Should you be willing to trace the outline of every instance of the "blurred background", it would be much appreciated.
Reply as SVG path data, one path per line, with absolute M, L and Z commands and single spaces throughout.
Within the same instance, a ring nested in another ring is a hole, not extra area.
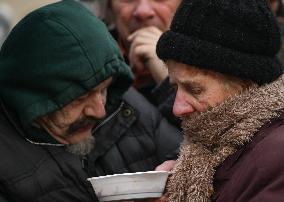
M 1 46 L 11 28 L 22 18 L 28 13 L 33 10 L 44 5 L 54 2 L 58 1 L 60 0 L 0 0 L 0 46 Z
M 60 0 L 0 0 L 0 11 L 4 12 L 1 10 L 3 9 L 7 11 L 5 12 L 10 12 L 12 16 L 11 17 L 11 21 L 12 25 L 14 25 L 24 16 L 31 11 L 37 8 L 50 3 L 55 2 Z

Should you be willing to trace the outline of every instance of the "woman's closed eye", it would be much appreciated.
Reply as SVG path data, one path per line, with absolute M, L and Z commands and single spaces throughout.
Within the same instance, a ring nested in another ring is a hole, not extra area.
M 204 88 L 200 86 L 192 85 L 185 85 L 185 88 L 190 94 L 198 96 L 199 95 L 204 92 Z

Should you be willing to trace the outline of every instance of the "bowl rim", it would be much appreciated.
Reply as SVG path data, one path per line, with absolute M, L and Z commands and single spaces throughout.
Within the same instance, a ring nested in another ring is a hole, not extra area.
M 135 175 L 150 174 L 165 174 L 169 175 L 171 173 L 168 171 L 148 171 L 144 172 L 139 172 L 129 173 L 125 173 L 117 174 L 109 175 L 94 177 L 87 178 L 88 181 L 96 180 L 101 179 L 109 178 L 113 177 L 128 176 Z

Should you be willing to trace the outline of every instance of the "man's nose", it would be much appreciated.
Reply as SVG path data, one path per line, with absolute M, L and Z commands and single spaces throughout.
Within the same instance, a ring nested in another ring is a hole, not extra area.
M 133 13 L 133 16 L 137 19 L 141 21 L 153 18 L 154 14 L 155 16 L 155 12 L 152 7 L 152 6 L 149 1 L 150 0 L 138 0 L 138 2 L 135 9 Z
M 177 92 L 175 100 L 173 107 L 173 114 L 178 117 L 183 117 L 190 114 L 191 113 L 195 111 L 195 110 L 191 104 L 189 102 L 188 98 L 182 93 L 178 91 Z
M 88 99 L 84 108 L 84 115 L 87 116 L 97 118 L 103 118 L 106 116 L 105 103 L 105 98 L 99 93 L 94 93 L 88 97 Z

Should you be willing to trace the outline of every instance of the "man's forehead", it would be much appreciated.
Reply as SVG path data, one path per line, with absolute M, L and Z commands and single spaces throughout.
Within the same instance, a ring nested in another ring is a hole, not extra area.
M 100 84 L 96 86 L 92 89 L 97 89 L 105 87 L 107 87 L 112 83 L 113 79 L 113 77 L 110 77 L 100 83 L 98 83 Z

